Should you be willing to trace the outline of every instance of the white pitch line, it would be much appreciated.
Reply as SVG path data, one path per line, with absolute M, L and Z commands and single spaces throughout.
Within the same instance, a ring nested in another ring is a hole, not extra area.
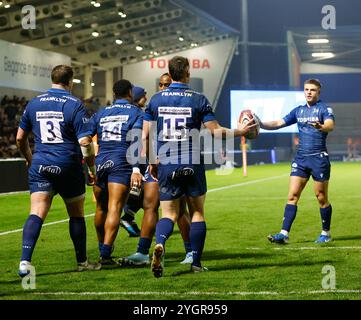
M 0 193 L 0 197 L 3 196 L 9 195 L 13 195 L 27 193 L 30 191 L 28 190 L 24 191 L 16 191 L 12 192 Z
M 268 295 L 277 296 L 302 295 L 336 294 L 361 294 L 361 290 L 335 289 L 333 290 L 321 290 L 299 291 L 282 292 L 272 291 L 259 291 L 251 292 L 245 291 L 223 292 L 201 292 L 197 291 L 180 293 L 182 292 L 165 292 L 163 291 L 159 292 L 155 291 L 135 292 L 68 292 L 64 291 L 60 292 L 31 292 L 30 294 L 36 295 L 51 296 L 102 296 L 106 295 L 127 296 L 185 296 L 200 296 L 204 295 L 211 296 L 224 296 L 228 295 L 239 296 L 255 295 L 270 296 Z
M 213 189 L 208 190 L 208 193 L 227 189 L 241 186 L 267 181 L 277 179 L 285 176 L 287 175 L 279 175 L 281 176 L 276 176 L 268 178 L 260 179 L 232 185 L 227 186 Z M 0 233 L 0 237 L 1 236 L 14 233 L 22 232 L 22 229 L 15 229 L 17 230 L 13 230 Z M 70 220 L 68 219 L 63 219 L 65 220 L 61 220 L 53 222 L 43 224 L 43 226 L 47 226 L 51 225 L 66 222 Z M 85 217 L 94 216 L 94 212 L 93 214 L 86 215 Z
M 211 189 L 206 192 L 209 193 L 223 190 L 230 189 L 236 187 L 249 185 L 261 182 L 269 181 L 289 176 L 289 174 L 286 174 L 282 175 L 266 178 L 249 181 L 231 185 L 217 188 Z
M 269 248 L 261 247 L 248 247 L 244 249 L 249 250 L 276 250 L 280 251 L 285 250 L 296 250 L 294 251 L 303 250 L 328 250 L 332 249 L 343 250 L 361 250 L 361 246 L 349 246 L 329 247 L 324 246 L 310 247 L 286 247 L 282 246 L 284 247 Z
M 57 224 L 67 222 L 69 221 L 69 217 L 68 219 L 65 219 L 52 222 L 46 223 L 41 226 L 45 227 L 43 226 L 48 226 Z M 13 230 L 0 233 L 0 237 L 1 236 L 14 233 L 22 232 L 23 229 L 15 229 L 17 230 Z M 83 216 L 86 217 L 84 218 L 90 217 L 95 215 L 95 213 L 94 213 Z

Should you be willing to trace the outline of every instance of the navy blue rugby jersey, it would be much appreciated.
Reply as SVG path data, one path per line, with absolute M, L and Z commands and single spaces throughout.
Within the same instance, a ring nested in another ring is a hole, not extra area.
M 131 104 L 128 100 L 120 99 L 115 101 L 112 105 L 102 108 L 92 117 L 90 122 L 91 134 L 93 137 L 97 133 L 99 149 L 99 155 L 106 153 L 110 153 L 116 155 L 122 162 L 126 161 L 126 157 L 127 151 L 132 142 L 130 138 L 137 136 L 139 139 L 141 136 L 141 132 L 144 112 L 136 106 Z M 127 133 L 134 128 L 134 135 L 130 136 Z
M 199 136 L 192 134 L 193 129 L 200 131 L 201 125 L 206 122 L 216 120 L 210 103 L 204 95 L 190 89 L 186 84 L 180 83 L 172 83 L 168 88 L 157 93 L 151 98 L 145 112 L 144 121 L 156 121 L 157 125 L 157 146 L 158 156 L 161 163 L 169 163 L 180 164 L 197 163 L 200 159 L 200 147 Z
M 310 155 L 322 152 L 327 152 L 326 144 L 327 132 L 322 132 L 312 126 L 309 122 L 314 122 L 319 121 L 322 125 L 326 119 L 330 119 L 335 120 L 332 109 L 320 100 L 309 108 L 307 104 L 296 107 L 287 115 L 283 118 L 287 126 L 297 123 L 299 134 L 299 138 L 298 153 L 301 155 Z
M 79 139 L 89 134 L 89 121 L 90 117 L 80 100 L 76 97 L 72 96 L 70 92 L 62 89 L 49 89 L 46 93 L 33 98 L 27 105 L 22 117 L 20 124 L 20 128 L 27 132 L 33 132 L 35 143 L 35 149 L 33 157 L 33 163 L 38 164 L 52 164 L 67 165 L 81 161 L 82 156 L 78 140 Z

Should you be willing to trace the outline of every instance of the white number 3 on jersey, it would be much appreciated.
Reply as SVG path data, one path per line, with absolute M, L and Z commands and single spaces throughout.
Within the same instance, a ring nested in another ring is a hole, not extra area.
M 61 133 L 60 122 L 64 120 L 63 113 L 61 112 L 45 111 L 47 112 L 36 112 L 36 118 L 38 122 L 39 120 L 40 125 L 40 129 L 41 139 L 42 143 L 63 143 L 63 138 Z

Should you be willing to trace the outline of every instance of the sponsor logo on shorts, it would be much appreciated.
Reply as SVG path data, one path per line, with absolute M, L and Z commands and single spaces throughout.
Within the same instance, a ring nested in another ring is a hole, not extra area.
M 298 166 L 296 162 L 293 162 L 292 165 L 293 168 L 297 168 Z
M 104 169 L 111 168 L 114 166 L 114 162 L 110 160 L 106 161 L 105 163 L 101 164 L 100 163 L 97 167 L 97 171 L 100 171 Z
M 62 171 L 60 167 L 52 165 L 50 166 L 46 166 L 40 165 L 39 167 L 39 171 L 38 171 L 39 173 L 46 172 L 58 175 L 62 172 L 60 171 Z
M 39 188 L 43 188 L 51 186 L 50 185 L 50 183 L 46 182 L 39 182 L 38 185 Z

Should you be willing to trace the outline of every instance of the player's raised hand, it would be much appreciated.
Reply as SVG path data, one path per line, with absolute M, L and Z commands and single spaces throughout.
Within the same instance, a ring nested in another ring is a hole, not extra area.
M 323 126 L 319 121 L 315 121 L 317 122 L 308 122 L 310 125 L 319 130 L 322 130 Z
M 238 122 L 237 129 L 241 131 L 241 135 L 243 136 L 247 134 L 251 129 L 256 127 L 258 124 L 257 122 L 253 120 L 254 121 L 245 121 L 242 123 L 243 122 Z
M 254 113 L 253 114 L 253 115 L 255 119 L 255 121 L 259 123 L 261 129 L 262 128 L 263 130 L 263 127 L 264 129 L 263 124 L 260 118 Z

